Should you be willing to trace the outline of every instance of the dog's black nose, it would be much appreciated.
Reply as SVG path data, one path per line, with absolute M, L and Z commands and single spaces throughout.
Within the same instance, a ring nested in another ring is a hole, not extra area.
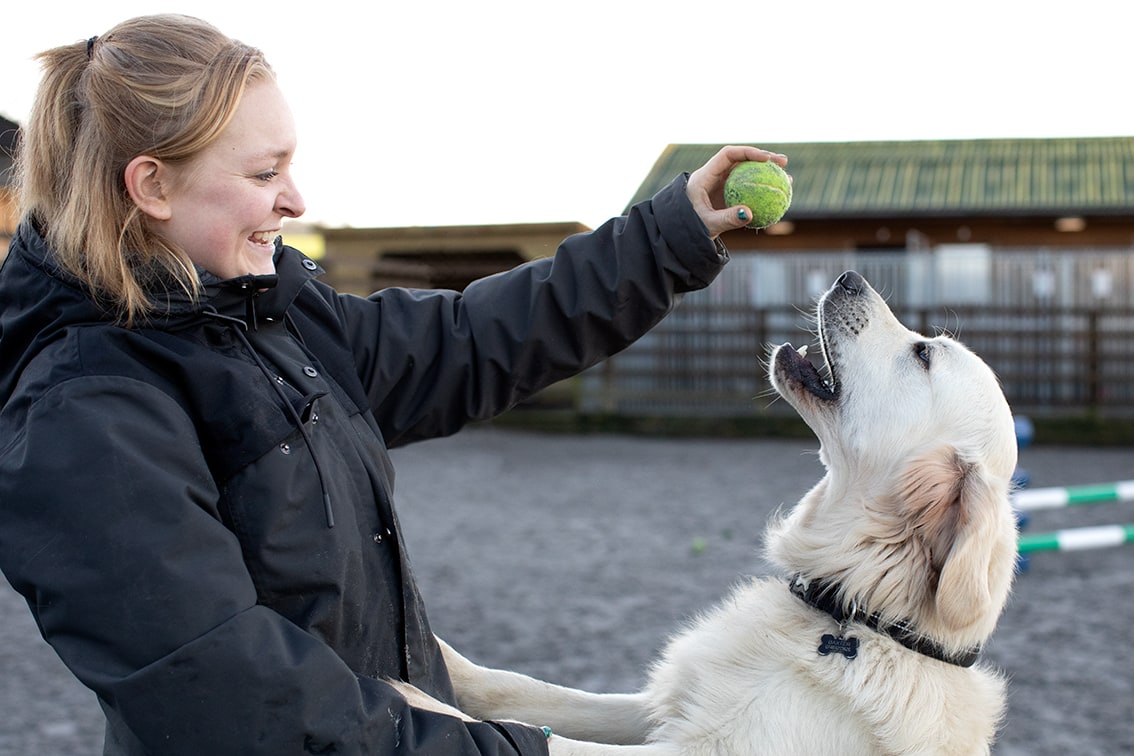
M 854 271 L 845 271 L 839 278 L 836 283 L 840 287 L 850 294 L 860 294 L 866 287 L 865 279 L 861 275 Z

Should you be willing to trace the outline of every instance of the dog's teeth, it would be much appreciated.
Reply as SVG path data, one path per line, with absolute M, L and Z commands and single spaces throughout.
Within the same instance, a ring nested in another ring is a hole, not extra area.
M 806 357 L 808 352 L 808 345 L 804 344 L 797 349 L 797 354 L 802 357 Z

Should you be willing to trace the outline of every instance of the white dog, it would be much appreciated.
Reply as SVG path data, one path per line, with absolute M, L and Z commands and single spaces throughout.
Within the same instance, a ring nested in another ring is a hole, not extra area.
M 828 369 L 826 381 L 804 355 L 786 343 L 775 350 L 769 367 L 774 388 L 795 408 L 819 438 L 826 475 L 789 513 L 773 522 L 766 537 L 769 557 L 785 571 L 785 578 L 751 580 L 673 640 L 655 666 L 645 689 L 634 694 L 594 694 L 560 687 L 513 673 L 476 666 L 442 643 L 462 710 L 476 719 L 511 719 L 552 727 L 551 754 L 693 754 L 711 756 L 766 754 L 988 754 L 1005 706 L 1004 680 L 973 662 L 993 631 L 1009 592 L 1015 566 L 1016 526 L 1007 498 L 1017 451 L 1011 413 L 993 372 L 969 350 L 948 337 L 927 338 L 904 328 L 862 277 L 850 271 L 839 278 L 818 304 L 819 338 Z

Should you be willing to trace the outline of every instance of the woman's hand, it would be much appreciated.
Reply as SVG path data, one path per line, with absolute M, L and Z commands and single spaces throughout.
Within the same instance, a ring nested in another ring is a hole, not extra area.
M 783 167 L 788 163 L 784 155 L 749 146 L 725 146 L 705 164 L 690 175 L 686 190 L 691 203 L 709 231 L 710 237 L 714 239 L 725 231 L 743 227 L 751 220 L 751 211 L 743 206 L 725 207 L 723 190 L 726 179 L 736 165 L 749 161 L 772 161 Z

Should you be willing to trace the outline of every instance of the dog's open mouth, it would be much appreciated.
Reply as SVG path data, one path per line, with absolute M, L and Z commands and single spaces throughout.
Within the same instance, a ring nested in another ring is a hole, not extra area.
M 779 378 L 789 386 L 802 388 L 819 400 L 829 402 L 837 400 L 839 395 L 838 384 L 831 362 L 825 355 L 825 370 L 829 377 L 825 377 L 820 371 L 807 357 L 807 345 L 796 349 L 789 343 L 781 346 L 774 354 L 775 368 Z

